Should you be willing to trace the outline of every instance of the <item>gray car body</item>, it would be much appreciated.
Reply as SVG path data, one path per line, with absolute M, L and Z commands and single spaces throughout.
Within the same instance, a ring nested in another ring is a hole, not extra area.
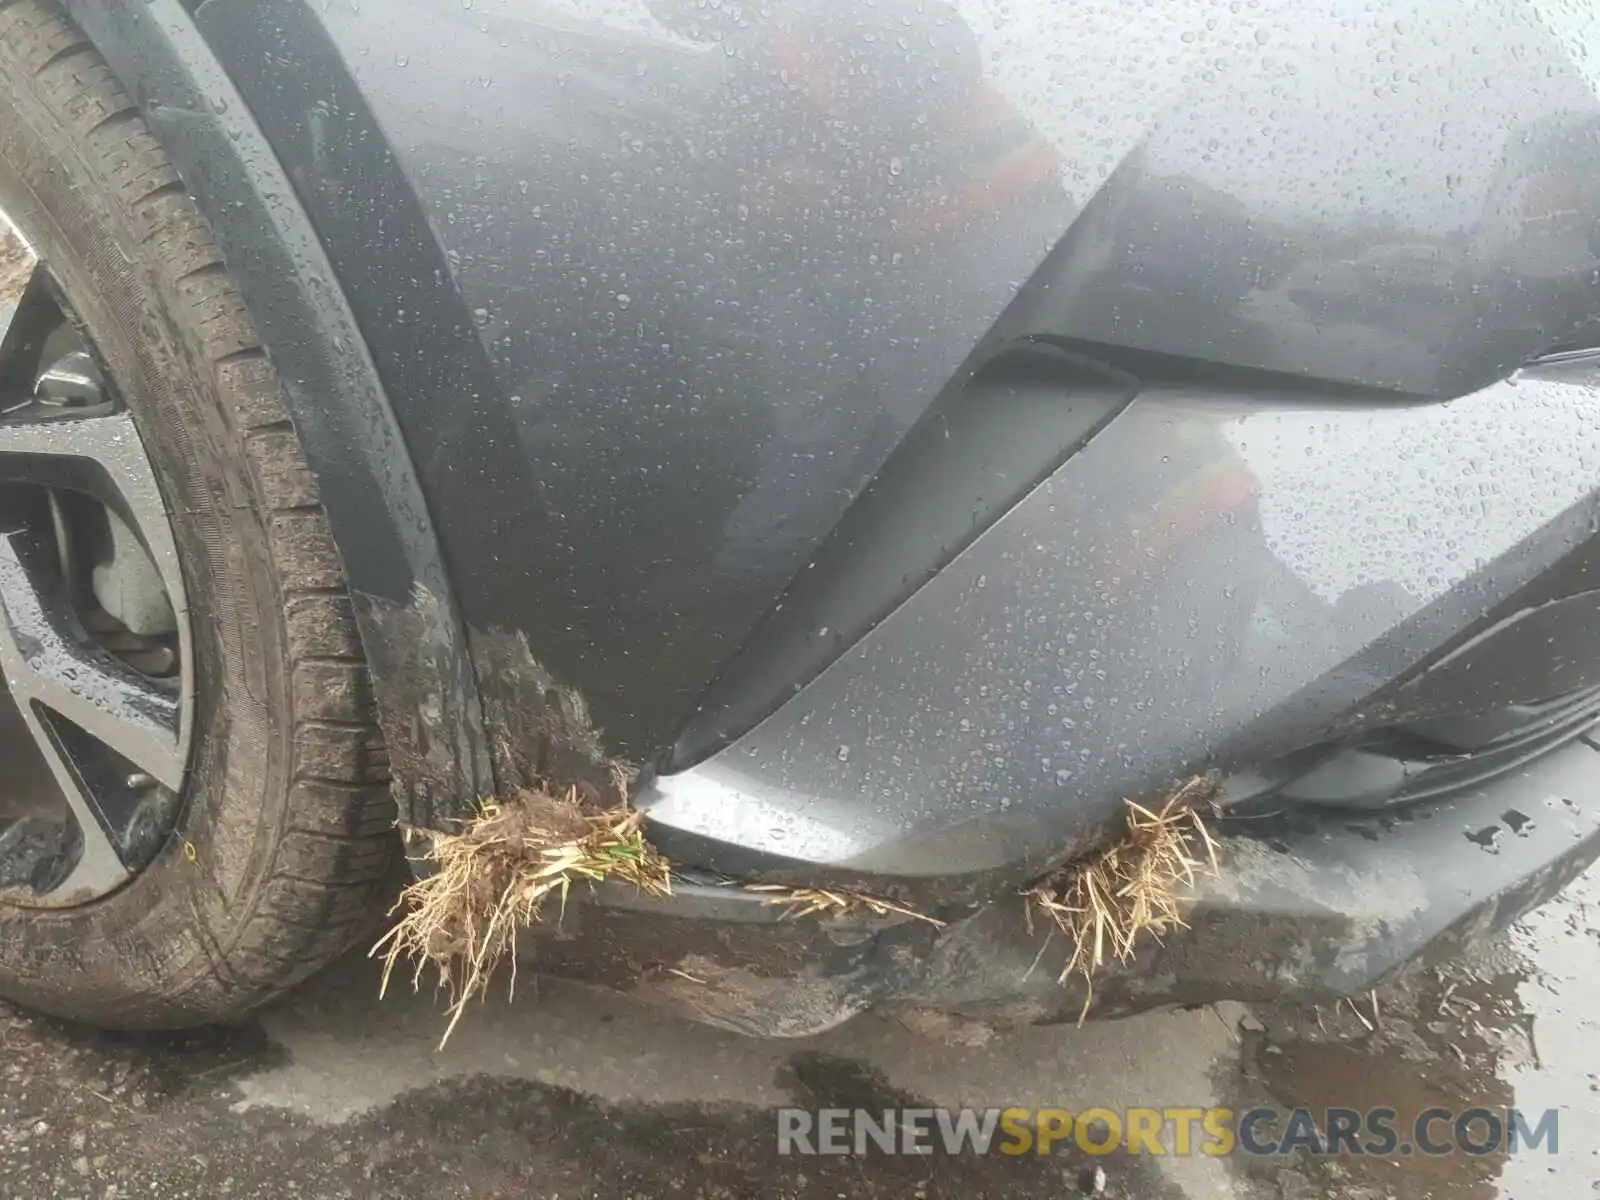
M 518 633 L 551 677 L 582 695 L 612 754 L 652 763 L 936 396 L 994 342 L 1045 333 L 1095 347 L 1113 364 L 1135 350 L 1248 369 L 1216 383 L 1157 380 L 938 573 L 768 716 L 712 757 L 663 775 L 642 795 L 658 823 L 716 843 L 718 865 L 749 866 L 736 849 L 887 876 L 1027 873 L 1073 844 L 1121 796 L 1153 791 L 1243 734 L 1304 741 L 1452 639 L 1588 535 L 1600 458 L 1600 403 L 1588 378 L 1502 380 L 1593 317 L 1595 257 L 1516 213 L 1521 178 L 1573 172 L 1566 131 L 1600 129 L 1583 36 L 1537 5 L 1021 5 L 755 5 L 668 26 L 645 5 L 405 2 L 314 6 L 419 199 L 490 368 L 481 393 L 394 398 L 470 628 Z M 1032 193 L 924 233 L 909 215 L 985 184 L 993 148 L 959 127 L 968 86 L 990 88 L 1059 160 Z M 1260 530 L 1204 521 L 1185 554 L 1129 565 L 1139 526 L 1228 456 L 1258 481 Z M 1175 454 L 1157 452 L 1174 414 L 1210 428 Z M 317 170 L 316 145 L 278 148 L 295 170 Z M 1386 583 L 1384 603 L 1338 605 L 1341 595 Z M 1111 609 L 1162 615 L 1108 632 Z M 1230 620 L 1243 645 L 1220 652 Z
M 219 156 L 286 182 L 260 213 L 304 212 L 321 248 L 284 259 L 358 336 L 370 417 L 394 438 L 380 471 L 347 398 L 288 383 L 358 595 L 406 821 L 445 827 L 477 791 L 543 774 L 627 787 L 676 861 L 745 878 L 852 883 L 952 903 L 1004 893 L 1085 848 L 1132 797 L 1205 769 L 1249 780 L 1304 751 L 1407 722 L 1536 702 L 1600 682 L 1587 636 L 1600 486 L 1600 368 L 1578 353 L 1596 342 L 1600 28 L 1580 4 L 1052 3 L 700 4 L 675 0 L 205 0 L 189 20 L 159 0 L 147 7 L 174 46 L 196 32 L 223 73 L 149 73 L 150 119 L 215 215 L 224 248 L 258 245 L 227 216 L 239 183 Z M 282 286 L 232 253 L 281 364 L 305 349 L 271 339 Z M 142 45 L 141 20 L 85 0 L 74 11 L 104 39 Z M 372 561 L 389 540 L 406 547 L 407 571 Z M 1554 605 L 1559 629 L 1524 619 Z

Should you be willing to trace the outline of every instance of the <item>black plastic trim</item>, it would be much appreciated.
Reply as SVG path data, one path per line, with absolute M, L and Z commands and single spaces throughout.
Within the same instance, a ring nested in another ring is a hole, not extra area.
M 430 515 L 399 425 L 329 258 L 279 161 L 242 97 L 180 0 L 65 0 L 66 8 L 131 92 L 211 227 L 279 374 L 345 565 L 389 747 L 402 821 L 432 825 L 493 786 L 483 720 L 463 626 Z

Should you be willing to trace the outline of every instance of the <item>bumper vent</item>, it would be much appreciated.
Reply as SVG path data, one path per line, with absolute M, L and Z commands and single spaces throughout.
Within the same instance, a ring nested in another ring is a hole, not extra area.
M 1276 785 L 1270 797 L 1280 803 L 1346 809 L 1374 809 L 1440 798 L 1477 787 L 1524 766 L 1580 736 L 1600 720 L 1600 688 L 1590 687 L 1538 704 L 1510 706 L 1481 716 L 1432 720 L 1387 730 L 1358 744 L 1337 749 L 1300 774 Z

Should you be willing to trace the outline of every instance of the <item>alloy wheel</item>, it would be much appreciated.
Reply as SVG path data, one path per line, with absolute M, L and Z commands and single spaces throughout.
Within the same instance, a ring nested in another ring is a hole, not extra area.
M 192 730 L 193 666 L 188 614 L 168 511 L 134 420 L 50 265 L 6 212 L 0 209 L 0 681 L 0 903 L 55 907 L 84 903 L 117 889 L 150 863 L 172 835 L 180 809 Z

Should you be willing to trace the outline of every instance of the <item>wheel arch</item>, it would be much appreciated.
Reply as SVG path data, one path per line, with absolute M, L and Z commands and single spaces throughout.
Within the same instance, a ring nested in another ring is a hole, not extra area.
M 343 561 L 390 758 L 392 785 L 402 825 L 438 826 L 494 787 L 482 712 L 464 626 L 411 454 L 335 271 L 283 168 L 240 94 L 180 0 L 149 0 L 133 6 L 117 0 L 60 0 L 127 87 L 206 218 L 278 372 Z

